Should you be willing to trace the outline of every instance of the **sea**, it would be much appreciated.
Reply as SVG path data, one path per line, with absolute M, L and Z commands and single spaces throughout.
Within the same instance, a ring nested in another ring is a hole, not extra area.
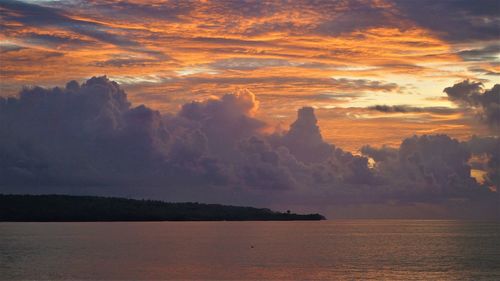
M 500 280 L 500 224 L 496 222 L 438 220 L 328 220 L 324 221 L 242 222 L 156 222 L 0 223 L 0 279 L 5 280 L 277 280 Z

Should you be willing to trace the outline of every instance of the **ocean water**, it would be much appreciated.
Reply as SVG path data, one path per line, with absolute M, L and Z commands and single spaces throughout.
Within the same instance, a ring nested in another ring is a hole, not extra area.
M 334 220 L 328 221 L 267 222 L 135 222 L 71 223 L 0 223 L 0 279 L 70 279 L 115 280 L 120 279 L 135 280 L 140 279 L 225 280 L 494 280 L 500 280 L 500 224 L 489 222 L 408 220 Z

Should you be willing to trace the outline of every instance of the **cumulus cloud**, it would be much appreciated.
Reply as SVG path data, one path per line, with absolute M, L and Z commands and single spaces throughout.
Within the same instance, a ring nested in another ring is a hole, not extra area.
M 293 155 L 298 159 L 304 162 L 310 163 L 311 162 L 323 162 L 329 155 L 331 150 L 331 146 L 323 141 L 314 112 L 313 108 L 309 107 L 305 107 L 300 109 L 299 108 L 297 120 L 291 124 L 290 129 L 283 137 L 283 142 L 290 150 Z
M 255 98 L 255 95 L 247 90 L 243 90 L 233 94 L 227 94 L 219 99 L 211 99 L 201 102 L 193 102 L 183 105 L 178 115 L 183 118 L 194 121 L 203 133 L 207 136 L 210 149 L 212 151 L 220 157 L 230 157 L 239 140 L 258 134 L 265 126 L 264 122 L 252 117 L 258 107 L 258 102 Z
M 239 155 L 237 165 L 237 174 L 245 185 L 252 187 L 265 189 L 288 189 L 294 187 L 296 184 L 290 171 L 283 164 L 283 159 L 280 159 L 280 154 L 276 151 L 265 141 L 256 137 L 252 137 L 241 141 L 238 148 Z
M 487 186 L 479 184 L 471 175 L 471 166 L 469 162 L 474 151 L 471 148 L 471 143 L 479 141 L 460 142 L 445 135 L 423 135 L 405 139 L 398 149 L 383 147 L 378 149 L 368 146 L 363 147 L 362 153 L 374 159 L 376 174 L 381 178 L 381 184 L 391 186 L 391 188 L 385 190 L 401 200 L 437 201 L 481 197 L 494 205 L 496 195 L 491 195 Z M 484 147 L 488 156 L 495 152 L 490 147 Z
M 376 148 L 369 145 L 365 145 L 360 150 L 362 154 L 372 158 L 373 159 L 378 162 L 386 161 L 392 158 L 396 158 L 397 156 L 398 150 L 394 148 L 385 146 L 383 146 L 380 148 Z
M 1 131 L 6 137 L 2 138 L 2 156 L 6 158 L 3 162 L 2 172 L 4 181 L 46 183 L 82 181 L 105 177 L 112 173 L 113 169 L 119 169 L 119 165 L 110 168 L 101 166 L 109 161 L 118 163 L 117 159 L 121 157 L 130 157 L 133 153 L 120 155 L 118 142 L 125 148 L 129 143 L 120 138 L 120 134 L 132 134 L 133 127 L 126 123 L 126 117 L 135 111 L 130 111 L 130 105 L 123 90 L 119 88 L 118 84 L 101 77 L 91 79 L 81 85 L 74 81 L 68 83 L 65 88 L 44 89 L 39 87 L 23 89 L 18 99 L 12 98 L 1 100 Z M 15 177 L 19 173 L 26 175 L 22 177 Z M 142 123 L 154 121 L 143 119 Z M 140 156 L 148 154 L 141 151 Z M 33 162 L 39 163 L 35 168 Z
M 217 98 L 187 103 L 175 114 L 162 114 L 143 105 L 132 106 L 125 93 L 118 84 L 104 77 L 94 77 L 81 84 L 72 80 L 63 88 L 48 89 L 37 87 L 23 89 L 17 98 L 0 98 L 0 192 L 48 192 L 56 187 L 58 192 L 84 194 L 93 186 L 92 193 L 120 196 L 157 197 L 172 200 L 196 200 L 237 204 L 296 204 L 322 206 L 366 203 L 403 202 L 407 204 L 418 202 L 442 202 L 456 199 L 481 201 L 490 204 L 495 195 L 489 188 L 498 185 L 498 153 L 493 153 L 498 147 L 498 139 L 475 138 L 465 144 L 444 135 L 412 137 L 404 140 L 399 148 L 365 146 L 361 149 L 362 155 L 354 155 L 324 141 L 313 108 L 307 107 L 299 109 L 297 117 L 288 130 L 269 133 L 268 125 L 255 117 L 259 104 L 254 94 L 248 91 L 242 91 Z M 486 155 L 487 181 L 479 184 L 471 175 L 471 155 Z M 452 91 L 457 98 L 464 95 Z
M 478 111 L 480 118 L 489 125 L 496 130 L 496 129 L 500 128 L 500 84 L 496 84 L 490 89 L 484 89 L 483 83 L 466 80 L 462 81 L 462 82 L 455 84 L 451 87 L 444 88 L 444 92 L 448 95 L 449 99 L 461 106 L 472 108 Z

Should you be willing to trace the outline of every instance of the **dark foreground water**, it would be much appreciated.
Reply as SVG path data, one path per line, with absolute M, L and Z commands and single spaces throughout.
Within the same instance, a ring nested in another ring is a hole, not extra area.
M 500 280 L 500 225 L 495 223 L 452 221 L 378 220 L 351 220 L 347 221 L 266 222 L 151 222 L 79 223 L 0 223 L 0 279 L 178 279 L 215 280 L 230 279 L 329 280 L 334 279 L 383 280 Z

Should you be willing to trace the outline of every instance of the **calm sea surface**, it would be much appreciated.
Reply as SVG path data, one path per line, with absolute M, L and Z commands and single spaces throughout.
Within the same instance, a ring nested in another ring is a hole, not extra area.
M 0 279 L 132 279 L 259 280 L 329 280 L 333 279 L 382 280 L 500 280 L 500 223 L 453 221 L 379 220 L 344 220 L 340 221 L 271 222 L 145 222 L 83 223 L 0 223 Z

